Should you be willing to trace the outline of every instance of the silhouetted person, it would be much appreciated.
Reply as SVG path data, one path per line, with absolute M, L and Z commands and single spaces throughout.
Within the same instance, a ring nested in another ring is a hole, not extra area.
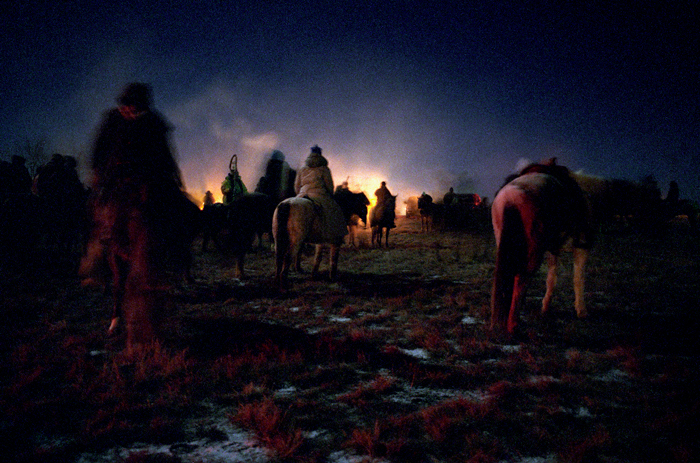
M 182 197 L 181 189 L 183 185 L 179 168 L 172 154 L 169 139 L 170 126 L 161 115 L 151 109 L 152 93 L 149 85 L 138 83 L 128 84 L 117 100 L 118 107 L 108 111 L 102 121 L 92 152 L 92 167 L 93 171 L 91 201 L 94 227 L 86 254 L 81 265 L 81 274 L 89 279 L 97 271 L 102 259 L 105 246 L 109 241 L 129 242 L 127 225 L 134 211 L 139 211 L 140 221 L 146 221 L 152 228 L 163 227 L 174 232 L 177 227 L 177 206 Z
M 266 166 L 265 175 L 261 177 L 255 191 L 268 195 L 273 201 L 276 204 L 289 197 L 294 196 L 293 185 L 293 181 L 291 176 L 292 170 L 285 160 L 285 156 L 281 151 L 275 150 L 268 161 Z
M 453 200 L 455 196 L 454 191 L 452 187 L 450 187 L 449 191 L 444 195 L 443 200 L 444 205 L 447 207 L 451 205 Z
M 206 191 L 203 201 L 203 206 L 210 206 L 214 204 L 215 200 L 212 192 L 210 191 Z
M 386 186 L 386 182 L 382 181 L 379 189 L 376 190 L 374 194 L 377 199 L 377 204 L 383 204 L 386 200 L 388 198 L 392 195 L 389 190 Z
M 13 155 L 9 167 L 10 182 L 9 190 L 15 194 L 27 194 L 31 193 L 32 179 L 27 167 L 26 166 L 26 161 L 24 157 L 17 155 Z
M 345 192 L 349 192 L 349 186 L 348 181 L 345 181 L 336 187 L 335 194 L 343 193 Z
M 679 188 L 677 181 L 671 181 L 670 184 L 668 193 L 666 198 L 666 202 L 671 205 L 675 205 L 680 201 Z
M 37 174 L 34 181 L 34 189 L 36 194 L 41 197 L 50 200 L 57 195 L 60 188 L 61 180 L 64 170 L 64 156 L 58 153 L 54 153 L 48 162 L 37 169 Z
M 243 182 L 236 167 L 232 167 L 222 183 L 221 190 L 223 196 L 222 200 L 223 204 L 229 204 L 237 197 L 243 194 L 247 193 L 247 188 Z M 234 154 L 232 162 L 237 158 Z

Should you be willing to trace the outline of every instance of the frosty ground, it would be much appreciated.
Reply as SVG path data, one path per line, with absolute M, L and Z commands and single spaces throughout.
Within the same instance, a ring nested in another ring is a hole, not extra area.
M 235 280 L 231 258 L 213 249 L 195 252 L 194 282 L 174 289 L 162 311 L 161 343 L 145 353 L 126 354 L 123 335 L 108 339 L 105 334 L 111 300 L 100 290 L 81 288 L 70 264 L 43 265 L 39 262 L 19 272 L 5 272 L 2 288 L 5 321 L 2 334 L 2 431 L 10 440 L 5 453 L 16 461 L 247 462 L 279 461 L 504 462 L 603 462 L 691 461 L 698 457 L 698 441 L 690 429 L 698 410 L 698 312 L 700 288 L 700 244 L 683 223 L 673 223 L 664 234 L 650 236 L 627 230 L 601 234 L 589 260 L 586 294 L 590 318 L 578 321 L 574 316 L 570 256 L 564 255 L 558 291 L 549 318 L 534 316 L 544 289 L 543 273 L 539 274 L 528 297 L 524 335 L 514 343 L 491 338 L 486 330 L 495 245 L 490 230 L 421 233 L 419 220 L 400 218 L 386 248 L 370 247 L 368 230 L 360 230 L 358 246 L 343 246 L 337 282 L 292 273 L 292 287 L 284 293 L 273 288 L 273 253 L 268 245 L 248 255 L 245 279 Z

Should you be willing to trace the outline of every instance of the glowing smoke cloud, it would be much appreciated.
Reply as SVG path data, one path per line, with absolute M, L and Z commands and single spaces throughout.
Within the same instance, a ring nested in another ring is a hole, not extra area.
M 491 147 L 478 141 L 487 134 L 477 128 L 470 146 L 462 153 L 438 153 L 435 148 L 455 135 L 432 123 L 422 112 L 428 109 L 405 99 L 392 103 L 391 111 L 383 111 L 376 104 L 358 105 L 347 115 L 332 104 L 347 107 L 348 101 L 336 100 L 312 111 L 335 114 L 337 120 L 306 116 L 310 113 L 276 104 L 277 95 L 250 97 L 250 84 L 232 85 L 217 81 L 199 95 L 163 108 L 163 112 L 175 127 L 173 139 L 188 189 L 195 198 L 200 199 L 206 190 L 212 191 L 217 199 L 221 198 L 220 185 L 227 173 L 231 155 L 238 154 L 238 171 L 249 190 L 254 189 L 272 150 L 282 151 L 291 167 L 297 170 L 303 163 L 312 145 L 319 144 L 328 160 L 336 186 L 346 180 L 353 191 L 364 191 L 371 200 L 381 181 L 386 181 L 391 193 L 400 195 L 397 202 L 401 213 L 405 199 L 425 191 L 439 199 L 451 186 L 459 193 L 476 192 L 483 196 L 491 196 L 501 179 L 513 170 L 514 160 L 498 161 L 504 154 L 492 152 L 503 148 L 503 144 L 490 140 Z
M 247 188 L 254 190 L 273 149 L 282 150 L 291 168 L 298 169 L 303 163 L 312 145 L 319 144 L 328 160 L 336 186 L 347 179 L 353 191 L 364 191 L 371 200 L 382 180 L 398 198 L 397 203 L 400 214 L 406 200 L 425 191 L 438 200 L 452 186 L 457 193 L 477 193 L 484 197 L 492 197 L 506 175 L 512 172 L 518 158 L 527 156 L 540 160 L 550 148 L 539 150 L 539 145 L 555 146 L 547 140 L 533 142 L 521 133 L 489 117 L 489 104 L 471 96 L 470 114 L 452 108 L 444 99 L 427 97 L 405 88 L 395 88 L 388 84 L 376 86 L 370 90 L 357 84 L 350 75 L 316 77 L 302 84 L 279 82 L 272 86 L 266 78 L 240 77 L 233 79 L 215 79 L 204 85 L 175 95 L 154 84 L 155 106 L 173 126 L 173 143 L 188 191 L 198 201 L 208 189 L 221 200 L 220 186 L 227 173 L 232 155 L 238 155 L 238 169 Z M 65 141 L 68 133 L 75 134 L 63 152 L 86 152 L 101 113 L 114 105 L 114 98 L 123 84 L 114 82 L 136 80 L 137 70 L 125 73 L 124 68 L 134 67 L 138 60 L 120 51 L 99 66 L 75 96 L 76 105 L 84 115 L 81 123 L 58 132 Z M 556 148 L 562 165 L 579 168 L 574 151 Z M 115 81 L 107 84 L 105 80 L 112 73 Z M 82 140 L 84 145 L 75 150 L 76 140 Z M 80 165 L 85 168 L 88 160 L 83 157 Z

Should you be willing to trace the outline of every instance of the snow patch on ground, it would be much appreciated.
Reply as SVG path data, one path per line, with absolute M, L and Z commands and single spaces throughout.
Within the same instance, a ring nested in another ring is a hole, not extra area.
M 427 360 L 431 357 L 430 356 L 429 352 L 425 349 L 421 348 L 411 349 L 406 349 L 400 348 L 399 350 L 403 353 L 410 356 L 418 359 Z
M 468 315 L 467 315 L 462 318 L 461 322 L 462 324 L 473 325 L 478 324 L 483 322 L 479 319 L 475 317 Z
M 225 411 L 212 405 L 208 405 L 212 410 L 211 416 L 205 419 L 193 419 L 185 428 L 193 430 L 204 425 L 218 430 L 225 434 L 226 438 L 220 441 L 207 438 L 200 438 L 168 445 L 140 444 L 138 443 L 131 447 L 115 447 L 100 453 L 85 452 L 77 459 L 75 463 L 110 463 L 116 461 L 122 461 L 133 454 L 155 455 L 159 454 L 178 457 L 183 463 L 267 463 L 271 461 L 269 452 L 257 442 L 252 434 L 232 425 Z

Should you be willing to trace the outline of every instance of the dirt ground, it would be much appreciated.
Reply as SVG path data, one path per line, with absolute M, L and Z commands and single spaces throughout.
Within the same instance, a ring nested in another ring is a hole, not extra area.
M 698 330 L 700 323 L 700 242 L 683 223 L 673 223 L 666 233 L 652 237 L 629 231 L 602 234 L 588 259 L 586 297 L 590 317 L 581 321 L 574 317 L 570 254 L 563 256 L 558 289 L 548 318 L 535 315 L 544 291 L 544 271 L 537 276 L 527 300 L 523 334 L 515 343 L 490 338 L 487 328 L 495 244 L 490 232 L 421 232 L 419 220 L 399 218 L 386 247 L 371 247 L 368 230 L 359 230 L 357 246 L 342 247 L 337 281 L 329 282 L 325 265 L 320 280 L 292 273 L 290 290 L 281 293 L 273 286 L 274 256 L 268 244 L 248 255 L 244 280 L 235 279 L 232 259 L 214 250 L 195 252 L 194 282 L 173 288 L 161 308 L 161 342 L 139 353 L 124 352 L 124 334 L 106 337 L 111 300 L 102 290 L 80 287 L 72 260 L 36 262 L 23 269 L 4 270 L 2 282 L 2 384 L 0 429 L 9 461 L 117 461 L 216 462 L 220 461 L 563 462 L 697 462 L 699 437 L 692 424 L 699 414 Z

